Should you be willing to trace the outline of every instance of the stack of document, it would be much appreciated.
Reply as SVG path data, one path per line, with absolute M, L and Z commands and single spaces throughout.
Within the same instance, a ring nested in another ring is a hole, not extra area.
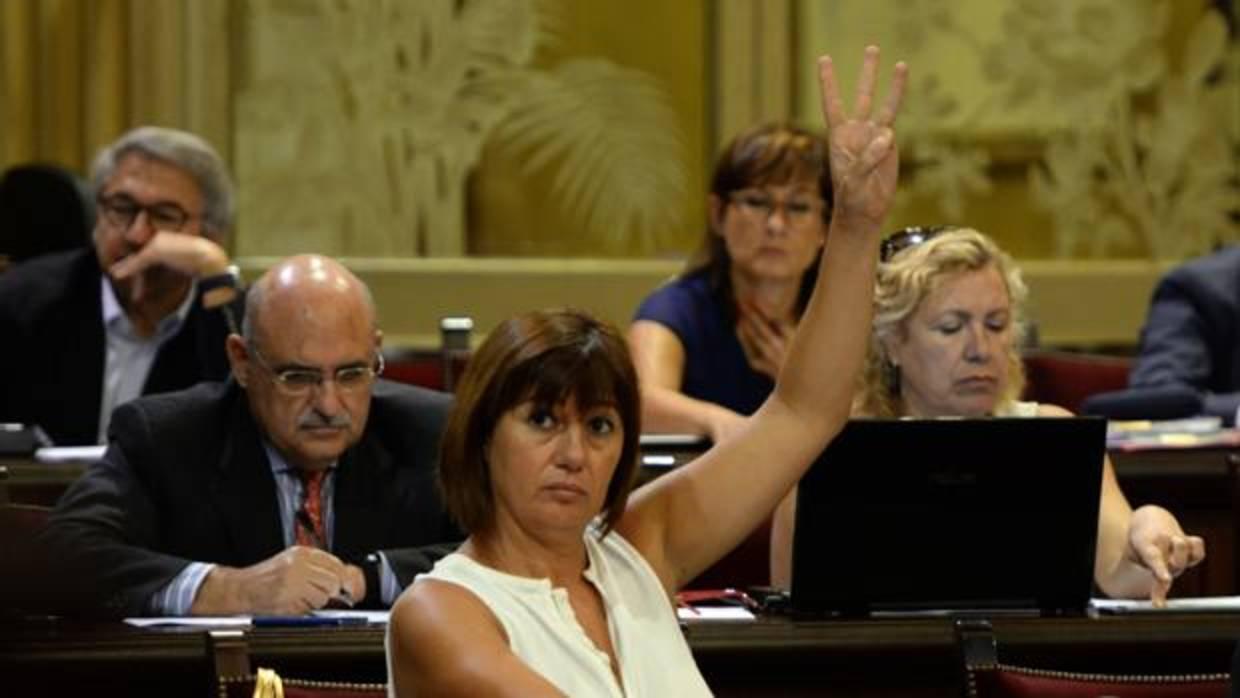
M 190 626 L 216 628 L 231 627 L 320 627 L 386 625 L 390 616 L 387 611 L 329 610 L 315 611 L 305 615 L 293 616 L 252 616 L 248 615 L 226 616 L 150 617 L 136 617 L 126 618 L 124 622 L 137 627 L 155 627 Z
M 1240 432 L 1235 429 L 1223 429 L 1220 417 L 1202 417 L 1157 421 L 1140 420 L 1136 421 L 1113 421 L 1108 424 L 1107 443 L 1109 449 L 1132 450 L 1170 448 L 1189 448 L 1219 445 L 1240 445 Z

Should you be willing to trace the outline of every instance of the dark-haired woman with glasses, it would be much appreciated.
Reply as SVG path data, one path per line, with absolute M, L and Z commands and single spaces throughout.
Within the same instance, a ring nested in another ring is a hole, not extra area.
M 1020 401 L 1025 379 L 1020 353 L 1027 290 L 1013 261 L 987 236 L 968 228 L 935 227 L 902 229 L 882 242 L 874 299 L 873 330 L 860 388 L 853 403 L 853 416 L 880 417 L 1071 416 L 1059 406 Z M 1133 510 L 1121 490 L 1109 458 L 1104 465 L 1094 580 L 1104 593 L 1114 597 L 1148 597 L 1161 605 L 1176 575 L 1204 559 L 1204 543 L 1200 537 L 1185 535 L 1174 516 L 1161 507 L 1149 505 Z M 788 581 L 795 500 L 795 491 L 778 509 L 772 532 L 772 582 L 785 587 Z
M 725 150 L 717 164 L 708 201 L 709 223 L 701 244 L 682 275 L 653 292 L 638 308 L 627 338 L 641 380 L 644 428 L 648 431 L 704 434 L 719 442 L 764 402 L 782 365 L 793 332 L 814 284 L 831 214 L 832 195 L 827 143 L 821 136 L 793 126 L 767 123 L 740 134 Z

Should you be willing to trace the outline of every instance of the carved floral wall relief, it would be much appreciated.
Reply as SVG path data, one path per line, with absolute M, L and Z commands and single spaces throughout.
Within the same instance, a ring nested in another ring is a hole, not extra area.
M 576 234 L 591 236 L 603 244 L 616 237 L 653 235 L 676 225 L 686 193 L 682 137 L 659 82 L 648 74 L 597 58 L 567 59 L 546 68 L 537 66 L 538 48 L 555 39 L 555 2 L 530 0 L 461 0 L 457 2 L 409 2 L 405 0 L 288 0 L 244 3 L 234 152 L 239 179 L 243 255 L 282 254 L 297 248 L 350 256 L 453 256 L 466 254 L 466 182 L 487 142 L 520 152 L 527 173 L 553 172 L 555 198 L 575 224 Z
M 948 0 L 907 0 L 897 8 L 850 5 L 819 13 L 837 21 L 817 39 L 825 46 L 846 42 L 849 28 L 870 24 L 915 68 L 900 126 L 908 163 L 898 218 L 924 218 L 927 201 L 945 221 L 976 222 L 1003 185 L 1010 204 L 998 213 L 986 209 L 989 224 L 1049 237 L 1048 254 L 1071 258 L 1131 256 L 1168 260 L 1202 253 L 1223 242 L 1240 240 L 1240 47 L 1217 3 L 1176 0 L 1006 0 L 983 3 Z M 1020 249 L 1022 240 L 1004 242 Z

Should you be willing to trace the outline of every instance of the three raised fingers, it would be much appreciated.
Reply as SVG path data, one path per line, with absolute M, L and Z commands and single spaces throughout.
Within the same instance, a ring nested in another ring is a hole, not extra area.
M 898 62 L 895 67 L 888 97 L 874 121 L 881 127 L 891 127 L 898 113 L 904 96 L 908 73 L 907 65 L 902 62 Z
M 856 90 L 856 99 L 854 107 L 854 118 L 864 120 L 869 118 L 878 71 L 878 63 L 879 49 L 875 46 L 868 46 L 865 50 L 859 79 Z
M 821 56 L 818 61 L 819 69 L 819 77 L 821 88 L 822 109 L 829 127 L 834 127 L 844 122 L 846 118 L 835 75 L 833 61 L 830 56 Z
M 829 127 L 834 127 L 848 120 L 840 95 L 833 62 L 830 56 L 821 56 L 819 60 L 819 74 L 822 96 L 822 108 Z M 865 51 L 857 92 L 853 118 L 864 120 L 869 119 L 878 75 L 879 49 L 875 46 L 868 46 Z M 900 62 L 895 65 L 890 93 L 874 121 L 878 126 L 890 126 L 898 113 L 904 94 L 908 71 L 906 63 Z

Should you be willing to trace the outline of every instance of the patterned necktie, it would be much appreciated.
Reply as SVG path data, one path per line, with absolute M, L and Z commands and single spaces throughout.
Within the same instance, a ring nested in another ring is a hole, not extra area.
M 326 470 L 312 471 L 298 470 L 303 486 L 303 495 L 301 507 L 296 513 L 296 543 L 299 545 L 327 549 L 322 513 L 321 498 L 322 485 L 326 474 Z

